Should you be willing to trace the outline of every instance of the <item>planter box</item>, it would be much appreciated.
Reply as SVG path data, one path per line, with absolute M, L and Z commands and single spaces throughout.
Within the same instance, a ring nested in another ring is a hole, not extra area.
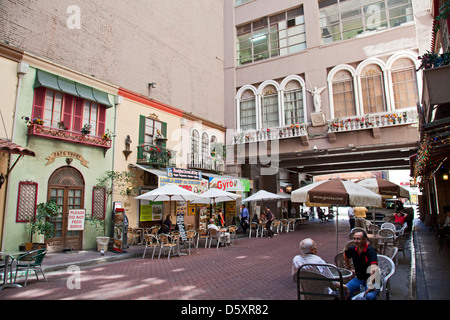
M 434 68 L 428 69 L 423 71 L 423 100 L 424 104 L 428 106 L 432 106 L 437 104 L 448 103 L 450 102 L 450 91 L 448 87 L 450 83 L 450 65 Z

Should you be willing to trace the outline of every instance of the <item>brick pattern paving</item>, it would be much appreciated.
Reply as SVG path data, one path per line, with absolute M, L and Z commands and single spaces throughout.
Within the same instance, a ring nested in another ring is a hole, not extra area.
M 336 224 L 332 222 L 321 223 L 314 221 L 301 226 L 294 232 L 284 233 L 270 239 L 264 238 L 239 238 L 239 243 L 228 247 L 206 249 L 202 247 L 192 251 L 190 256 L 174 257 L 167 261 L 166 256 L 152 260 L 149 253 L 145 259 L 136 259 L 82 268 L 80 274 L 74 274 L 63 271 L 47 273 L 48 282 L 36 282 L 34 276 L 30 275 L 27 287 L 19 289 L 7 289 L 0 292 L 0 299 L 104 299 L 203 300 L 296 300 L 296 287 L 291 278 L 291 262 L 293 257 L 299 253 L 298 244 L 303 238 L 310 237 L 315 240 L 318 246 L 318 254 L 326 261 L 332 263 L 336 252 Z M 347 242 L 349 228 L 347 220 L 339 220 L 339 247 L 343 248 Z M 69 289 L 67 283 L 76 284 L 76 275 L 80 276 L 80 289 Z

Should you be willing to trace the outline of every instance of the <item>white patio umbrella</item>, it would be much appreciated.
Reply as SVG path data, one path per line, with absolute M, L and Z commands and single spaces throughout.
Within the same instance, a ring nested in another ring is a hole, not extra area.
M 366 188 L 386 198 L 389 198 L 394 196 L 404 198 L 411 198 L 408 190 L 393 182 L 380 178 L 368 178 L 357 182 L 357 184 Z M 372 215 L 373 217 L 373 224 L 375 224 L 375 209 Z
M 243 202 L 256 201 L 261 201 L 280 200 L 288 200 L 290 197 L 288 195 L 284 196 L 285 195 L 280 195 L 263 190 L 259 191 L 243 200 L 242 199 Z
M 239 198 L 241 198 L 241 195 L 239 195 L 219 189 L 215 188 L 212 188 L 198 195 L 200 197 L 197 199 L 192 201 L 192 203 L 199 203 L 212 204 L 220 202 L 233 201 L 234 201 Z
M 366 188 L 376 193 L 386 197 L 391 197 L 393 196 L 405 198 L 411 198 L 408 190 L 395 183 L 388 180 L 383 179 L 379 178 L 368 178 L 357 182 L 357 184 Z
M 172 201 L 191 201 L 195 200 L 199 198 L 199 196 L 193 192 L 180 187 L 177 185 L 170 183 L 158 188 L 136 197 L 134 199 L 147 200 L 154 202 L 161 201 L 169 201 L 170 211 L 171 214 L 171 209 Z
M 291 202 L 303 202 L 308 206 L 358 206 L 381 207 L 382 203 L 382 197 L 379 195 L 361 186 L 350 181 L 335 179 L 320 181 L 300 188 L 291 192 Z M 338 216 L 336 219 L 336 250 L 338 253 Z

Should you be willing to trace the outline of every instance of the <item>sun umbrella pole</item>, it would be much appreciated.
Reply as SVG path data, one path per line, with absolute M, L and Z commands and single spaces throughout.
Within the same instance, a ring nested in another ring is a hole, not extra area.
M 337 205 L 336 207 L 336 255 L 339 252 L 338 247 L 338 230 L 339 224 L 338 226 L 339 217 L 339 213 Z

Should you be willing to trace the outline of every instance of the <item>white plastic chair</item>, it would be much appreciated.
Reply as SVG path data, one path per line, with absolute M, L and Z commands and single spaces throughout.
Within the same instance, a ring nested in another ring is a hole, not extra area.
M 381 225 L 381 229 L 390 229 L 395 232 L 396 232 L 396 228 L 394 224 L 389 222 L 386 222 Z
M 281 228 L 280 232 L 283 232 L 283 228 L 285 232 L 288 233 L 289 231 L 289 227 L 288 220 L 286 219 L 281 219 Z
M 220 244 L 223 239 L 223 238 L 220 233 L 220 232 L 215 229 L 209 229 L 210 238 L 209 247 L 210 249 L 212 241 L 214 238 L 217 242 L 217 248 L 216 246 L 217 250 Z
M 293 218 L 289 219 L 288 218 L 288 223 L 289 231 L 295 231 L 296 222 L 295 219 L 291 219 Z
M 395 265 L 392 259 L 384 255 L 378 255 L 377 257 L 378 263 L 378 267 L 380 272 L 380 276 L 381 286 L 379 296 L 381 295 L 385 300 L 389 300 L 390 292 L 390 285 L 389 280 L 391 276 L 395 273 Z
M 258 237 L 259 231 L 259 227 L 258 223 L 252 222 L 250 223 L 249 236 L 250 239 L 251 235 L 253 230 L 255 233 L 255 237 Z

